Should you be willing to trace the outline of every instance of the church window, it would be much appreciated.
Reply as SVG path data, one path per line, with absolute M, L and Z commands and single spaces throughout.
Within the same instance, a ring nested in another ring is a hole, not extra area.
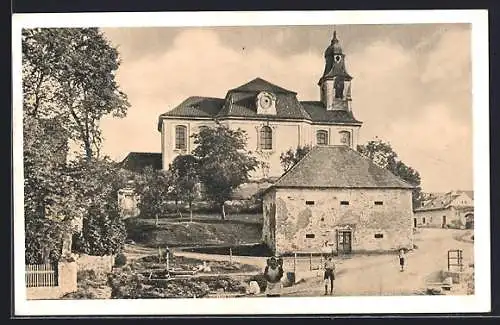
M 375 201 L 374 204 L 377 205 L 383 205 L 383 201 Z
M 341 131 L 339 132 L 340 136 L 340 143 L 343 145 L 350 146 L 351 144 L 351 135 L 349 131 Z
M 306 205 L 314 205 L 315 203 L 315 201 L 306 201 Z
M 263 150 L 271 150 L 272 148 L 272 129 L 268 126 L 263 126 L 260 131 L 260 148 Z
M 349 201 L 340 201 L 340 205 L 349 205 Z
M 306 234 L 306 238 L 311 239 L 315 238 L 315 234 Z
M 187 146 L 187 130 L 186 126 L 181 125 L 177 125 L 175 129 L 175 148 L 181 150 L 186 150 Z
M 317 144 L 320 145 L 328 145 L 328 132 L 323 130 L 319 130 L 316 135 L 317 137 Z

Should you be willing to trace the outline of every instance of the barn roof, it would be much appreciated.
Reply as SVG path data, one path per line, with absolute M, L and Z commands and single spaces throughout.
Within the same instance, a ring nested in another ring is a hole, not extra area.
M 273 186 L 277 188 L 283 187 L 286 188 L 391 188 L 411 189 L 415 188 L 387 170 L 378 166 L 370 160 L 347 146 L 315 146 L 308 154 L 278 180 Z

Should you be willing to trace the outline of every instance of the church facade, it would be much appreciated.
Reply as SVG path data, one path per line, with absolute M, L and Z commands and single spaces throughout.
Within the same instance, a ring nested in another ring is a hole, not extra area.
M 256 78 L 241 86 L 228 90 L 225 98 L 202 97 L 196 96 L 189 97 L 176 107 L 158 117 L 158 130 L 161 134 L 162 159 L 163 169 L 168 169 L 169 165 L 177 155 L 190 154 L 194 148 L 193 134 L 198 133 L 201 127 L 212 127 L 219 124 L 235 129 L 239 128 L 245 131 L 248 138 L 247 147 L 265 166 L 260 168 L 253 174 L 252 178 L 278 177 L 283 174 L 280 158 L 281 153 L 298 146 L 311 145 L 344 145 L 355 149 L 358 143 L 359 130 L 363 123 L 354 117 L 352 107 L 351 86 L 352 78 L 347 71 L 345 63 L 346 58 L 335 31 L 331 43 L 325 51 L 325 67 L 319 82 L 319 101 L 299 101 L 296 92 L 286 89 L 260 78 Z

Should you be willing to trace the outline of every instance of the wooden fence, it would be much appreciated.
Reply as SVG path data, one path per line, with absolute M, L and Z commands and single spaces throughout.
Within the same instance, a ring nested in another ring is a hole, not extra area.
M 51 264 L 36 264 L 32 265 L 26 265 L 26 287 L 53 287 L 58 286 L 57 267 Z

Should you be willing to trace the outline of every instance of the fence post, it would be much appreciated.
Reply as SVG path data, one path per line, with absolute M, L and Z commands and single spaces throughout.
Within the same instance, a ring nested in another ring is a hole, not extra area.
M 296 273 L 296 267 L 297 257 L 297 253 L 294 253 L 293 266 L 294 273 Z
M 312 269 L 312 253 L 310 253 L 310 260 L 309 258 L 310 264 L 310 272 Z
M 168 272 L 169 269 L 169 251 L 167 251 L 166 254 L 166 268 Z
M 232 263 L 232 248 L 229 248 L 229 261 L 231 265 Z

